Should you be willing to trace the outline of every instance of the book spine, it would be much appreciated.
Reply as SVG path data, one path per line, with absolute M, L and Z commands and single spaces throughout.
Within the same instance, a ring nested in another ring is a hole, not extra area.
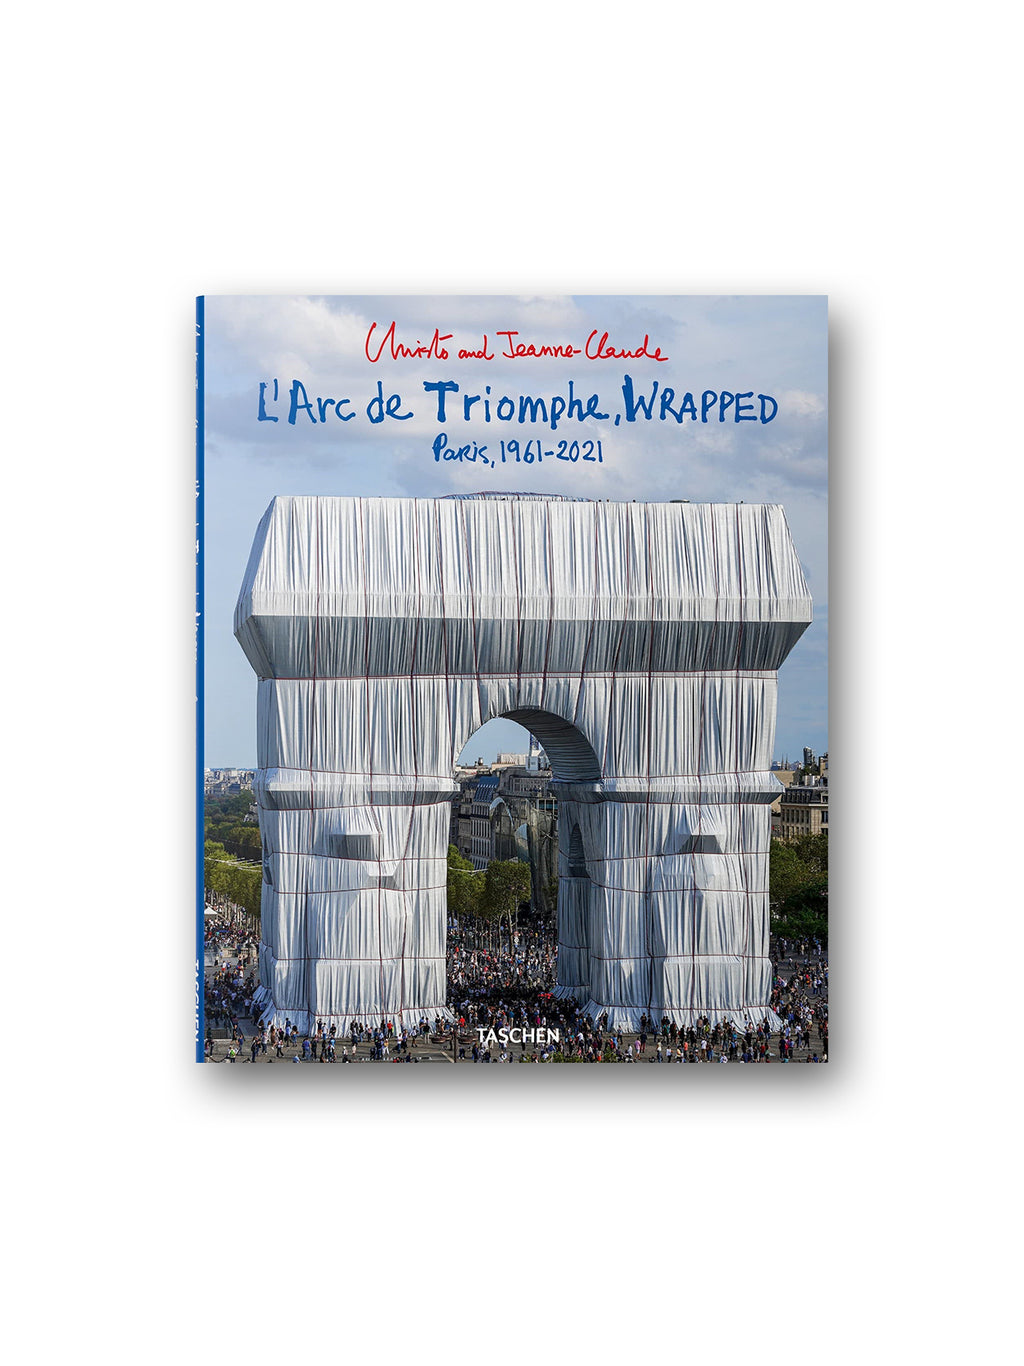
M 196 572 L 195 642 L 196 679 L 196 916 L 195 1007 L 195 1054 L 197 1062 L 203 1062 L 205 1029 L 204 1008 L 205 985 L 204 924 L 205 901 L 204 892 L 204 566 L 203 558 L 204 498 L 204 297 L 196 299 L 196 476 L 195 491 L 196 505 L 195 538 Z

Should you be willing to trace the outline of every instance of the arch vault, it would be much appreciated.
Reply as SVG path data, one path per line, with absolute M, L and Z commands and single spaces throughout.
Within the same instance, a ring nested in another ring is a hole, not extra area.
M 235 634 L 258 676 L 256 793 L 265 856 L 259 1003 L 276 1023 L 337 1023 L 445 1015 L 446 858 L 454 765 L 463 741 L 491 717 L 511 717 L 539 735 L 552 763 L 564 848 L 560 853 L 558 993 L 626 1028 L 641 1018 L 760 1020 L 770 1016 L 768 944 L 769 805 L 781 789 L 770 771 L 776 712 L 776 671 L 812 617 L 809 593 L 780 506 L 745 504 L 621 503 L 498 494 L 436 499 L 278 497 L 260 521 L 236 609 Z

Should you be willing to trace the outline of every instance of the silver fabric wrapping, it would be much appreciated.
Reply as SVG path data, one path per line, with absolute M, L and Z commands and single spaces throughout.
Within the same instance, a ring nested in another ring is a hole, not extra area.
M 236 609 L 235 632 L 258 676 L 258 799 L 264 858 L 260 1000 L 270 1020 L 310 1026 L 445 1017 L 445 877 L 453 767 L 465 743 L 489 718 L 511 716 L 535 733 L 551 759 L 559 805 L 560 867 L 558 989 L 613 1026 L 635 1027 L 643 1013 L 655 1019 L 770 1020 L 767 892 L 770 803 L 781 789 L 770 771 L 775 728 L 777 668 L 811 619 L 811 602 L 781 508 L 763 505 L 610 503 L 503 495 L 476 499 L 276 498 L 259 525 Z

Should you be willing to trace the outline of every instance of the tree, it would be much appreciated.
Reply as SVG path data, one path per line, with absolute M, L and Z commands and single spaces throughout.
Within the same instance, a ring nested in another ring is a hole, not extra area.
M 258 926 L 261 902 L 262 870 L 259 865 L 243 864 L 232 858 L 222 844 L 207 840 L 204 845 L 204 885 L 209 890 L 225 897 L 244 909 Z
M 471 862 L 460 854 L 455 845 L 450 844 L 448 849 L 447 894 L 447 903 L 449 912 L 459 916 L 476 916 L 480 914 L 480 905 L 483 892 L 483 877 L 475 873 Z
M 212 891 L 219 891 L 218 882 L 220 864 L 228 858 L 227 852 L 223 845 L 208 839 L 204 844 L 204 886 Z
M 232 823 L 248 815 L 255 798 L 251 791 L 246 790 L 235 794 L 207 795 L 204 800 L 204 811 L 207 819 L 220 820 L 230 819 Z
M 505 861 L 494 860 L 488 864 L 484 881 L 483 904 L 485 912 L 499 920 L 507 915 L 511 945 L 515 917 L 521 903 L 530 901 L 531 881 L 529 866 L 517 860 Z
M 828 934 L 828 835 L 803 835 L 793 842 L 771 841 L 769 898 L 772 932 L 790 937 L 815 936 L 825 940 Z
M 262 847 L 259 829 L 256 825 L 235 823 L 221 836 L 225 847 L 233 855 L 243 860 L 262 861 Z

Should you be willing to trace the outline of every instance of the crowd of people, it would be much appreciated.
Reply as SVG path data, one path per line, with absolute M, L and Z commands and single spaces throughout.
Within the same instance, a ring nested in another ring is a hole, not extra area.
M 447 942 L 447 975 L 449 996 L 506 987 L 538 992 L 550 991 L 555 981 L 557 945 L 553 919 L 521 916 L 510 936 L 507 930 L 496 938 L 489 927 L 482 931 L 479 923 L 472 920 L 462 922 L 453 915 L 448 921 Z
M 776 966 L 769 1003 L 783 1022 L 777 1045 L 781 1060 L 792 1061 L 796 1051 L 802 1049 L 807 1055 L 805 1061 L 828 1061 L 828 965 L 826 948 L 818 939 L 794 942 L 772 940 L 771 957 Z
M 417 1064 L 427 1049 L 473 1064 L 597 1063 L 710 1064 L 824 1063 L 828 1061 L 828 966 L 826 945 L 817 940 L 772 940 L 770 951 L 775 966 L 769 1003 L 782 1023 L 781 1031 L 750 1020 L 739 1024 L 702 1019 L 686 1027 L 664 1017 L 641 1015 L 635 1033 L 609 1027 L 607 1015 L 595 1020 L 583 1014 L 578 1002 L 555 997 L 557 935 L 553 918 L 527 917 L 499 942 L 481 936 L 479 926 L 450 919 L 448 927 L 448 994 L 455 1019 L 352 1021 L 344 1033 L 322 1020 L 309 1034 L 287 1019 L 283 1025 L 262 1021 L 252 1002 L 257 986 L 257 939 L 251 932 L 217 916 L 206 925 L 206 955 L 213 961 L 206 974 L 206 1056 L 210 1061 L 292 1061 L 298 1063 L 343 1064 L 374 1062 Z M 230 1038 L 214 1040 L 213 1029 Z
M 236 1056 L 244 1037 L 241 1021 L 252 1016 L 254 994 L 258 986 L 256 966 L 258 955 L 258 939 L 252 932 L 232 922 L 225 916 L 207 917 L 204 927 L 204 949 L 207 962 L 204 978 L 205 1056 L 211 1059 L 215 1053 L 213 1029 L 230 1031 L 229 1056 Z

